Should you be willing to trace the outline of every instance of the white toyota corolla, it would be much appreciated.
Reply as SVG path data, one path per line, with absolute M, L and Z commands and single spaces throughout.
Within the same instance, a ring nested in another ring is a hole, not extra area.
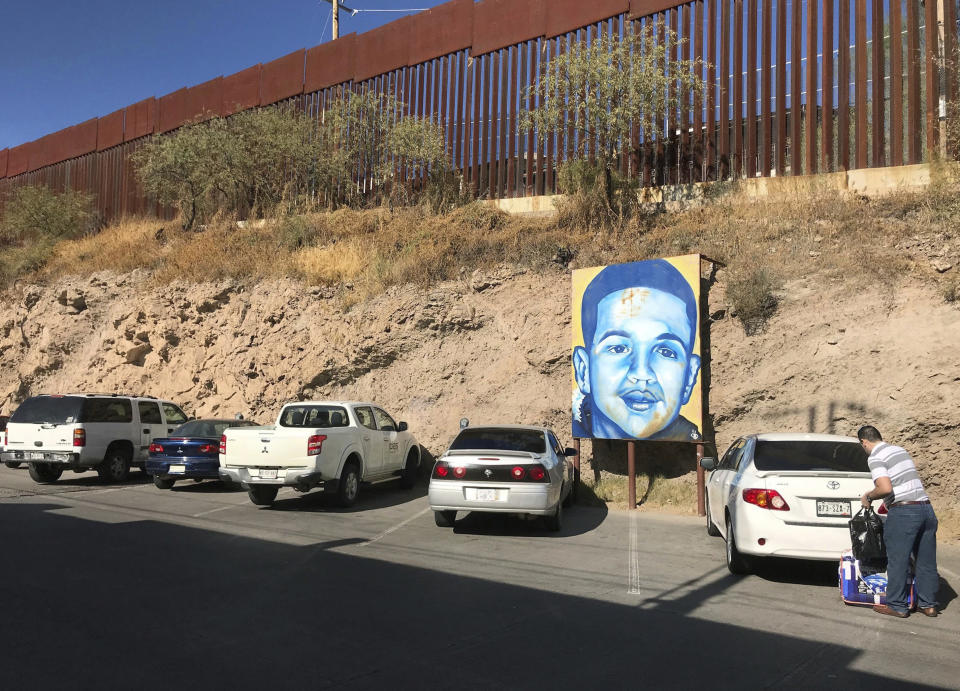
M 726 541 L 726 563 L 731 573 L 744 574 L 751 570 L 753 558 L 769 556 L 821 560 L 838 560 L 842 551 L 850 549 L 849 520 L 859 508 L 860 497 L 873 486 L 865 452 L 856 438 L 836 435 L 771 433 L 744 436 L 734 442 L 718 462 L 713 458 L 703 458 L 700 465 L 710 472 L 706 485 L 707 533 L 713 536 L 723 536 Z

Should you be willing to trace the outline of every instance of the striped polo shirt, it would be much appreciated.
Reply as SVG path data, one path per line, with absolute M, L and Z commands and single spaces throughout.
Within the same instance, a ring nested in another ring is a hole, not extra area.
M 897 502 L 904 501 L 919 501 L 928 499 L 913 460 L 907 451 L 902 448 L 881 441 L 876 444 L 868 458 L 869 467 L 874 481 L 881 477 L 889 477 L 894 493 L 883 498 L 884 504 L 888 507 Z

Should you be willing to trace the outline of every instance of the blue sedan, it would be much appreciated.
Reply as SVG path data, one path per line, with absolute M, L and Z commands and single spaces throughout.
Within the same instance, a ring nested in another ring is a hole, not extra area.
M 146 462 L 145 471 L 152 476 L 155 486 L 160 489 L 171 489 L 178 479 L 192 479 L 198 481 L 204 479 L 218 479 L 220 439 L 225 429 L 232 427 L 255 426 L 255 422 L 240 420 L 199 419 L 189 421 L 175 429 L 170 437 L 154 439 L 149 448 L 149 456 Z

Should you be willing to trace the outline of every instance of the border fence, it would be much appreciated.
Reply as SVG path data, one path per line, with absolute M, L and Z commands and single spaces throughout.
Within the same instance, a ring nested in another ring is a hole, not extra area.
M 106 222 L 128 214 L 173 215 L 143 193 L 129 158 L 150 134 L 167 133 L 192 122 L 274 104 L 289 104 L 319 118 L 327 105 L 346 90 L 392 92 L 405 104 L 406 115 L 430 118 L 442 126 L 450 162 L 478 199 L 554 194 L 557 167 L 573 154 L 574 128 L 546 134 L 520 130 L 518 113 L 538 107 L 527 87 L 540 83 L 548 60 L 602 35 L 617 36 L 631 30 L 671 31 L 684 41 L 670 60 L 702 60 L 703 93 L 691 93 L 649 133 L 635 128 L 629 152 L 620 159 L 621 170 L 649 186 L 746 177 L 794 175 L 919 163 L 944 153 L 957 154 L 944 126 L 949 105 L 957 102 L 957 0 L 594 0 L 453 0 L 423 12 L 402 18 L 362 34 L 354 34 L 131 106 L 0 152 L 0 204 L 16 186 L 37 185 L 94 193 L 101 218 Z M 569 98 L 569 85 L 559 85 L 555 98 Z

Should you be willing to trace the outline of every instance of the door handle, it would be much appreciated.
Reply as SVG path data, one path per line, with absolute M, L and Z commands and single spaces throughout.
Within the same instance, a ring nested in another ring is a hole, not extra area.
M 150 433 L 150 430 L 148 429 L 143 429 L 143 433 L 148 434 Z
M 173 428 L 167 428 L 167 432 L 168 434 L 173 432 Z
M 369 441 L 370 439 L 370 437 L 369 436 L 365 436 L 364 438 L 363 436 L 364 441 Z

